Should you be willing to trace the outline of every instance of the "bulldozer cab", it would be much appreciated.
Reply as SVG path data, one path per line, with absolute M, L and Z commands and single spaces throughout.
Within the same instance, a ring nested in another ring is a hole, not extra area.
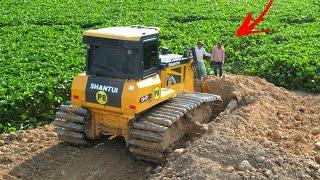
M 128 26 L 126 27 L 112 27 L 85 31 L 83 35 L 83 40 L 87 47 L 86 72 L 74 77 L 71 90 L 72 102 L 75 106 L 96 109 L 98 114 L 100 109 L 103 109 L 111 112 L 133 117 L 155 105 L 167 100 L 182 93 L 189 92 L 193 92 L 193 70 L 190 58 L 184 58 L 180 55 L 166 54 L 159 54 L 159 29 L 150 27 L 136 27 Z M 119 121 L 113 120 L 117 123 Z
M 87 75 L 100 76 L 119 79 L 140 79 L 159 72 L 159 33 L 156 28 L 136 27 L 112 27 L 110 28 L 98 29 L 85 31 L 83 39 L 87 46 L 87 54 L 86 73 Z

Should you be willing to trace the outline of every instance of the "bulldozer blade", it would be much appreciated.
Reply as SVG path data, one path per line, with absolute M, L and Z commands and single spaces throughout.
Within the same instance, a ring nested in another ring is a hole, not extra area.
M 205 93 L 209 93 L 210 91 L 209 85 L 207 81 L 208 80 L 202 80 L 201 83 L 201 92 Z

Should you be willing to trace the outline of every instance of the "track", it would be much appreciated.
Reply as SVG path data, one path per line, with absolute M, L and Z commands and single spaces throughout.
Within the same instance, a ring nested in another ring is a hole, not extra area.
M 185 134 L 190 133 L 196 128 L 197 128 L 196 123 L 202 123 L 209 120 L 223 110 L 223 103 L 221 97 L 216 95 L 203 93 L 189 93 L 178 96 L 156 106 L 132 122 L 129 126 L 129 133 L 127 143 L 130 151 L 139 159 L 155 163 L 161 163 L 165 161 L 166 148 L 174 145 L 175 142 L 182 138 Z M 68 103 L 67 104 L 61 105 L 53 123 L 56 127 L 57 125 L 56 132 L 61 140 L 74 145 L 89 145 L 90 143 L 85 136 L 84 129 L 86 119 L 90 119 L 90 114 L 88 110 L 82 108 L 76 109 Z
M 54 119 L 53 123 L 56 127 L 57 125 L 56 132 L 58 136 L 62 141 L 67 142 L 74 145 L 88 145 L 90 144 L 87 140 L 84 133 L 84 123 L 86 119 L 90 119 L 90 114 L 88 110 L 83 108 L 75 109 L 70 103 L 66 103 L 66 104 L 61 105 L 55 116 L 55 121 Z
M 129 132 L 128 143 L 129 149 L 137 158 L 147 161 L 157 163 L 161 163 L 165 161 L 166 149 L 171 146 L 183 136 L 187 133 L 191 133 L 193 128 L 195 127 L 196 122 L 201 123 L 210 120 L 211 117 L 222 111 L 223 107 L 222 99 L 218 96 L 210 94 L 200 93 L 191 93 L 189 94 L 184 94 L 171 99 L 155 107 L 151 110 L 144 114 L 139 118 L 137 120 L 133 121 L 129 128 Z

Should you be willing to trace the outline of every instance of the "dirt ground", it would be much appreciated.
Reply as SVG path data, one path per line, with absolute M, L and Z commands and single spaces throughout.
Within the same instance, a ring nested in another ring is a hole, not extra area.
M 0 147 L 0 179 L 27 179 L 144 179 L 147 167 L 151 166 L 151 164 L 136 160 L 127 152 L 124 140 L 119 138 L 105 141 L 91 147 L 76 147 L 63 143 L 59 142 L 54 132 L 54 127 L 51 125 L 31 130 L 19 132 L 14 135 L 12 134 L 7 137 L 3 137 L 8 140 L 5 145 Z
M 178 149 L 169 155 L 167 163 L 158 166 L 134 159 L 126 149 L 124 140 L 118 138 L 107 140 L 91 147 L 74 147 L 58 141 L 52 125 L 15 133 L 0 135 L 0 179 L 41 179 L 177 179 L 320 179 L 320 96 L 298 96 L 282 88 L 277 87 L 259 78 L 227 75 L 222 78 L 211 78 L 207 80 L 210 92 L 221 95 L 227 105 L 233 96 L 238 99 L 238 108 L 229 114 L 221 113 L 218 117 L 207 124 L 206 132 L 188 135 L 178 147 Z

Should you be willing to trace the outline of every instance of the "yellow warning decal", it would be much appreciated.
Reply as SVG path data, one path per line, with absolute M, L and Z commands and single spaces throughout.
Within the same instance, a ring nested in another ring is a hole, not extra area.
M 158 88 L 157 86 L 154 90 L 154 99 L 157 100 L 160 96 L 160 92 L 161 94 L 160 90 L 159 86 Z
M 98 91 L 96 94 L 96 99 L 99 104 L 106 104 L 108 100 L 106 92 L 102 91 Z

